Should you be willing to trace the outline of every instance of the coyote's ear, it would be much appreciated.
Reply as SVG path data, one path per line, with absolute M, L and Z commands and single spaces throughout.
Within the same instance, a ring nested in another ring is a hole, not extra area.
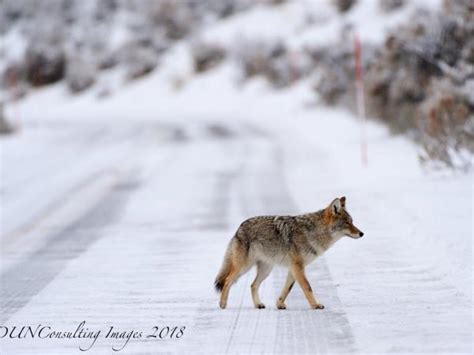
M 331 211 L 335 216 L 335 214 L 339 214 L 342 207 L 341 204 L 341 200 L 338 198 L 337 198 L 331 202 L 330 207 Z
M 346 204 L 346 197 L 344 196 L 340 198 L 340 200 L 342 208 L 345 208 Z

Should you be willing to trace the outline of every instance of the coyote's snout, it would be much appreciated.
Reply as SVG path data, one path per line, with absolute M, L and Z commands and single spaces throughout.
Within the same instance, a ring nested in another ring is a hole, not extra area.
M 259 216 L 248 219 L 242 223 L 228 245 L 222 267 L 215 281 L 215 287 L 221 293 L 219 306 L 226 309 L 229 290 L 238 277 L 247 272 L 253 265 L 257 265 L 257 275 L 251 286 L 252 299 L 256 308 L 265 308 L 258 295 L 259 286 L 269 275 L 274 265 L 278 264 L 288 266 L 288 272 L 285 284 L 277 301 L 277 308 L 286 309 L 285 301 L 296 280 L 301 287 L 312 309 L 321 309 L 325 307 L 318 302 L 305 275 L 304 267 L 322 254 L 338 240 L 344 236 L 359 238 L 363 236 L 363 232 L 353 225 L 352 219 L 345 207 L 346 197 L 334 199 L 328 207 L 317 212 L 294 216 Z

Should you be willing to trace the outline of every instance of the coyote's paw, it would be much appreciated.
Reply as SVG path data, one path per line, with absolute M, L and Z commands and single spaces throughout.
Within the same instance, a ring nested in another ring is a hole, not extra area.
M 324 305 L 320 304 L 314 304 L 316 305 L 312 305 L 311 308 L 314 309 L 323 309 L 325 308 Z
M 281 310 L 283 310 L 287 308 L 285 303 L 277 303 L 277 308 Z
M 219 305 L 221 309 L 225 309 L 227 305 L 227 303 L 225 302 L 221 302 L 223 301 L 219 302 Z
M 255 305 L 255 308 L 260 309 L 264 309 L 265 307 L 265 305 L 263 303 L 259 303 Z

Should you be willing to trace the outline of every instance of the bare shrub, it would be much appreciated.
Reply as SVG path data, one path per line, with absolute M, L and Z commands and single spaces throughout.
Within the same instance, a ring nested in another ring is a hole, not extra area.
M 19 66 L 20 78 L 26 86 L 37 86 L 50 84 L 66 78 L 67 84 L 73 92 L 85 90 L 93 81 L 98 79 L 101 70 L 109 69 L 116 66 L 125 71 L 127 79 L 133 79 L 151 72 L 156 66 L 162 53 L 176 41 L 193 33 L 202 25 L 247 9 L 258 4 L 252 0 L 125 0 L 80 1 L 76 0 L 1 0 L 0 13 L 0 34 L 3 36 L 11 31 L 20 33 L 20 39 L 27 41 L 26 50 L 17 63 L 7 63 L 0 71 L 0 76 L 4 76 L 5 68 L 14 64 Z M 110 34 L 119 28 L 117 40 L 110 40 Z M 80 53 L 86 51 L 93 54 L 87 57 Z M 80 58 L 75 58 L 78 50 Z M 80 73 L 86 75 L 82 79 Z M 130 50 L 128 54 L 123 51 Z M 92 73 L 96 78 L 91 78 Z
M 141 2 L 145 7 L 144 11 L 151 23 L 159 27 L 163 28 L 167 37 L 174 40 L 180 39 L 187 35 L 196 25 L 198 19 L 194 15 L 189 6 L 182 6 L 188 4 L 185 2 L 170 0 L 162 0 L 158 1 Z
M 445 12 L 441 14 L 424 13 L 418 14 L 389 37 L 367 72 L 366 81 L 368 111 L 374 116 L 379 117 L 384 121 L 396 132 L 410 132 L 422 145 L 425 151 L 424 158 L 441 162 L 446 165 L 456 167 L 464 164 L 461 159 L 463 152 L 474 151 L 474 138 L 472 127 L 474 100 L 471 87 L 474 60 L 474 25 L 470 18 L 469 2 L 446 2 Z
M 67 64 L 67 68 L 65 77 L 66 83 L 69 89 L 73 93 L 77 93 L 83 91 L 88 88 L 94 84 L 97 73 L 97 69 L 95 65 L 91 61 L 86 59 L 79 55 L 75 55 L 74 57 L 69 59 Z
M 447 79 L 436 79 L 431 84 L 427 94 L 427 98 L 419 107 L 417 111 L 417 122 L 421 135 L 420 139 L 426 153 L 421 157 L 425 160 L 435 160 L 440 161 L 449 166 L 457 168 L 467 168 L 470 163 L 469 159 L 466 160 L 464 150 L 474 154 L 474 129 L 473 125 L 474 115 L 466 97 L 460 89 L 456 87 Z
M 358 1 L 356 0 L 333 0 L 334 4 L 338 10 L 338 11 L 342 13 L 346 12 L 352 8 L 355 4 Z
M 134 40 L 125 44 L 117 53 L 119 63 L 125 67 L 126 75 L 126 80 L 132 80 L 143 76 L 154 70 L 158 64 L 158 57 L 153 49 L 149 47 L 144 47 Z
M 319 97 L 324 103 L 331 105 L 337 104 L 354 109 L 355 93 L 355 64 L 353 42 L 348 33 L 342 32 L 340 41 L 341 45 L 335 46 L 330 45 L 322 48 L 308 49 L 311 57 L 316 75 L 316 79 L 313 86 Z M 362 64 L 364 71 L 371 63 L 374 56 L 374 48 L 370 46 L 364 46 L 362 60 Z
M 415 127 L 416 123 L 414 119 L 417 104 L 421 102 L 425 97 L 425 91 L 426 87 L 429 83 L 431 76 L 439 72 L 438 69 L 429 63 L 425 63 L 422 59 L 415 55 L 406 52 L 402 41 L 396 37 L 389 37 L 386 42 L 384 50 L 376 57 L 376 62 L 368 68 L 366 76 L 367 104 L 369 114 L 380 118 L 386 121 L 394 132 L 404 132 Z
M 239 44 L 236 55 L 236 59 L 242 70 L 242 74 L 244 79 L 250 78 L 256 76 L 263 76 L 276 88 L 282 88 L 290 85 L 309 72 L 310 68 L 307 53 L 302 52 L 290 51 L 282 41 L 246 41 Z
M 347 46 L 335 47 L 332 46 L 310 51 L 313 60 L 316 66 L 316 80 L 314 84 L 314 88 L 318 93 L 323 102 L 330 105 L 339 104 L 343 105 L 348 104 L 349 98 L 353 96 L 352 90 L 354 81 L 354 60 L 352 48 Z
M 405 5 L 406 0 L 379 0 L 379 6 L 382 11 L 386 13 L 394 11 L 398 9 L 399 9 Z
M 200 42 L 194 43 L 191 50 L 193 59 L 194 67 L 195 72 L 199 73 L 204 72 L 213 68 L 223 61 L 226 55 L 226 52 L 224 48 L 218 45 Z
M 44 42 L 31 43 L 26 53 L 25 62 L 25 68 L 27 80 L 34 86 L 40 86 L 53 83 L 63 79 L 65 71 L 66 61 L 65 53 L 61 47 L 55 44 Z
M 378 118 L 387 124 L 393 132 L 407 134 L 421 144 L 424 150 L 421 158 L 431 161 L 436 161 L 454 168 L 469 166 L 470 159 L 465 157 L 466 152 L 474 153 L 474 24 L 472 20 L 473 7 L 470 1 L 446 1 L 444 12 L 435 14 L 427 11 L 418 13 L 406 23 L 388 36 L 383 46 L 379 48 L 373 48 L 363 45 L 362 63 L 365 74 L 366 108 L 369 116 Z M 343 45 L 333 45 L 309 51 L 314 65 L 316 76 L 314 87 L 322 101 L 328 104 L 336 104 L 355 109 L 354 84 L 355 80 L 354 65 L 354 49 L 343 30 L 340 41 Z

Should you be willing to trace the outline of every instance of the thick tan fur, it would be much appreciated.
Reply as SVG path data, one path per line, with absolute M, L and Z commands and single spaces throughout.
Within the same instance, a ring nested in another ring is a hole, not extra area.
M 221 308 L 226 308 L 230 288 L 237 279 L 255 265 L 257 269 L 256 279 L 251 283 L 251 293 L 255 308 L 265 308 L 259 297 L 258 290 L 260 285 L 269 275 L 274 265 L 283 265 L 288 267 L 288 272 L 285 284 L 277 301 L 277 308 L 286 309 L 285 301 L 295 282 L 299 284 L 311 308 L 316 309 L 325 308 L 315 297 L 310 284 L 305 275 L 305 266 L 322 254 L 344 235 L 353 238 L 359 238 L 364 234 L 352 224 L 352 219 L 345 208 L 345 197 L 334 199 L 328 207 L 317 212 L 294 216 L 261 216 L 250 218 L 242 223 L 228 245 L 222 266 L 215 280 L 215 289 L 221 293 L 219 304 Z

